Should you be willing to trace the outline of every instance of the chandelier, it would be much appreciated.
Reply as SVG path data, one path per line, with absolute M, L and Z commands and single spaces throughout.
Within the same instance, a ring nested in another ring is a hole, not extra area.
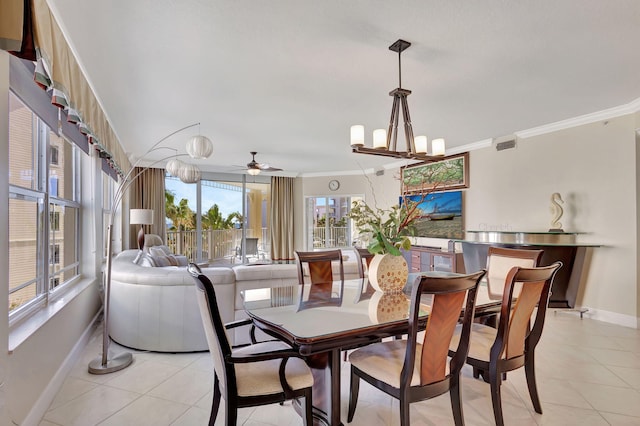
M 432 151 L 428 154 L 427 147 L 428 143 L 426 135 L 414 137 L 408 105 L 407 97 L 412 91 L 402 88 L 401 76 L 401 53 L 411 46 L 410 42 L 400 39 L 388 47 L 393 51 L 398 53 L 399 86 L 388 94 L 394 97 L 388 131 L 384 129 L 377 129 L 373 131 L 373 148 L 364 147 L 364 125 L 351 125 L 351 142 L 352 152 L 356 153 L 383 156 L 404 159 L 413 159 L 427 162 L 440 161 L 445 154 L 445 142 L 443 138 L 433 139 L 432 144 Z M 397 144 L 400 110 L 402 110 L 406 147 L 405 151 L 398 150 Z

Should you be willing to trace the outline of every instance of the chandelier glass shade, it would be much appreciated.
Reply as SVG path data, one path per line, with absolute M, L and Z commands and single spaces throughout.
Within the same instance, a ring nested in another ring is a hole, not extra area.
M 444 139 L 435 139 L 432 143 L 432 151 L 430 155 L 427 150 L 428 141 L 426 136 L 420 136 L 414 137 L 412 125 L 407 101 L 407 97 L 412 91 L 402 88 L 401 75 L 401 53 L 412 44 L 400 38 L 388 48 L 393 51 L 398 53 L 399 86 L 388 94 L 394 98 L 388 130 L 382 129 L 373 130 L 373 148 L 366 147 L 364 143 L 364 135 L 365 131 L 363 125 L 352 125 L 350 131 L 352 152 L 356 153 L 383 156 L 404 159 L 411 159 L 429 162 L 440 161 L 445 154 Z M 406 149 L 402 151 L 397 146 L 397 140 L 399 131 L 398 126 L 401 113 L 404 121 L 403 128 L 405 136 Z
M 255 176 L 261 173 L 259 168 L 250 168 L 246 170 L 249 175 Z

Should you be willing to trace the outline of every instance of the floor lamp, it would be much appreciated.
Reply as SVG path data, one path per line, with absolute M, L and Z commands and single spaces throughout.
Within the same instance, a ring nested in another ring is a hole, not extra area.
M 173 150 L 173 148 L 160 146 L 160 144 L 175 134 L 192 127 L 201 125 L 196 123 L 184 127 L 175 131 L 158 141 L 135 162 L 128 173 L 121 179 L 113 197 L 111 201 L 107 232 L 107 256 L 104 274 L 103 319 L 103 342 L 102 355 L 92 360 L 88 366 L 88 372 L 92 374 L 107 374 L 124 369 L 133 362 L 133 356 L 129 351 L 110 357 L 109 352 L 109 315 L 111 280 L 113 230 L 116 213 L 124 195 L 132 183 L 143 173 L 155 164 L 179 157 L 188 155 L 192 158 L 200 159 L 207 158 L 213 153 L 213 145 L 209 139 L 201 135 L 195 136 L 189 139 L 186 146 L 187 154 L 174 154 L 156 161 L 134 175 L 136 167 L 151 153 L 163 149 Z M 197 166 L 185 163 L 183 169 L 174 170 L 174 174 L 186 183 L 193 183 L 201 178 Z M 142 243 L 142 247 L 144 243 L 144 233 Z

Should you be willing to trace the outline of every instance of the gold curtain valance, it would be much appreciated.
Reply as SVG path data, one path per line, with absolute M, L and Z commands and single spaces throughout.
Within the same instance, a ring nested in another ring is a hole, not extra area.
M 126 155 L 78 64 L 45 0 L 0 0 L 0 47 L 21 58 L 36 61 L 34 80 L 44 89 L 51 92 L 51 103 L 66 110 L 68 121 L 76 124 L 81 132 L 87 136 L 88 140 L 100 154 L 122 177 L 132 167 Z

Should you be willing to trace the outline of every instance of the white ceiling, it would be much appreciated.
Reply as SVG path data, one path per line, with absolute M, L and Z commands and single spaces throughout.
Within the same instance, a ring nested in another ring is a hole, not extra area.
M 201 121 L 201 132 L 214 142 L 214 156 L 196 163 L 205 171 L 240 171 L 236 166 L 250 162 L 249 151 L 258 151 L 257 160 L 284 169 L 288 175 L 344 172 L 383 166 L 390 159 L 350 153 L 349 126 L 364 123 L 370 145 L 372 129 L 388 126 L 392 98 L 387 93 L 398 86 L 397 54 L 387 49 L 399 37 L 413 43 L 402 55 L 402 86 L 414 92 L 408 99 L 415 134 L 445 138 L 449 149 L 630 103 L 640 98 L 640 0 L 544 0 L 540 1 L 384 0 L 283 0 L 261 1 L 233 0 L 48 0 L 127 154 L 135 160 L 161 138 L 186 125 Z M 196 127 L 167 141 L 182 151 L 187 137 L 198 132 Z

